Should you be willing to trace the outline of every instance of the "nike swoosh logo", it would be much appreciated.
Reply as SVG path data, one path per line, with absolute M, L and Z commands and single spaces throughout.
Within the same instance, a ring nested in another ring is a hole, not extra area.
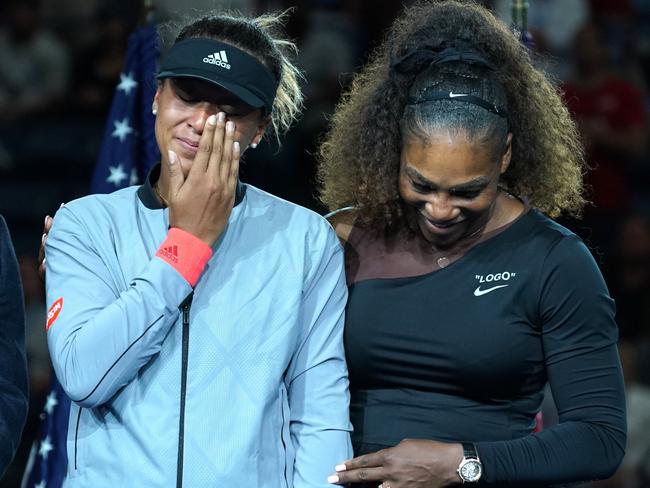
M 505 284 L 507 285 L 498 285 L 487 289 L 481 290 L 479 285 L 474 291 L 474 296 L 481 296 L 491 292 L 497 289 L 509 286 L 509 285 Z
M 450 98 L 461 97 L 467 96 L 467 94 L 456 94 L 452 92 L 450 92 L 449 95 Z

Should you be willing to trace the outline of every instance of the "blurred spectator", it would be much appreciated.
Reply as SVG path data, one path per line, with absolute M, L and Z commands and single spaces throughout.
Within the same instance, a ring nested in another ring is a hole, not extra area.
M 598 24 L 609 50 L 611 61 L 621 76 L 635 84 L 645 91 L 645 80 L 638 50 L 638 40 L 642 34 L 642 30 L 637 22 L 634 6 L 632 0 L 590 0 L 594 22 Z
M 617 320 L 620 338 L 635 343 L 650 342 L 650 217 L 640 212 L 632 212 L 621 218 L 621 222 L 616 231 L 616 240 L 611 253 L 607 258 L 606 276 L 609 288 L 617 305 Z
M 22 159 L 23 154 L 29 151 L 30 142 L 28 136 L 37 136 L 32 122 L 42 115 L 50 112 L 63 101 L 68 86 L 69 72 L 68 65 L 69 57 L 65 47 L 54 35 L 42 27 L 39 20 L 39 4 L 37 0 L 6 0 L 1 7 L 4 21 L 0 28 L 0 168 L 7 170 Z
M 120 74 L 124 63 L 127 41 L 132 28 L 126 17 L 119 12 L 106 9 L 102 9 L 96 14 L 93 31 L 97 35 L 86 45 L 80 47 L 74 58 L 71 105 L 83 115 L 96 115 L 105 117 L 109 109 L 116 86 L 120 79 Z
M 623 341 L 619 346 L 619 350 L 625 379 L 626 389 L 627 419 L 628 432 L 625 456 L 620 467 L 614 476 L 608 480 L 595 483 L 595 488 L 647 488 L 650 484 L 650 388 L 638 382 L 636 378 L 638 367 L 638 349 L 631 343 Z
M 342 85 L 339 77 L 352 73 L 359 58 L 358 47 L 361 43 L 358 34 L 362 29 L 356 23 L 356 19 L 346 6 L 346 2 L 333 0 L 312 0 L 313 8 L 309 9 L 306 18 L 304 35 L 301 40 L 298 61 L 300 66 L 304 71 L 307 82 L 304 89 L 306 102 L 308 109 L 301 122 L 302 129 L 313 134 L 322 132 L 326 123 L 326 115 L 332 113 L 340 95 Z
M 634 31 L 636 34 L 636 40 L 635 45 L 639 63 L 645 80 L 650 80 L 650 2 L 647 0 L 633 0 L 633 16 Z
M 545 59 L 545 69 L 559 79 L 563 79 L 567 77 L 566 65 L 563 61 L 568 55 L 576 33 L 588 22 L 590 15 L 588 0 L 536 0 L 528 2 L 528 30 L 532 34 L 536 51 L 551 56 Z M 494 13 L 508 25 L 512 25 L 512 0 L 494 0 L 493 5 Z
M 589 197 L 594 204 L 585 211 L 585 221 L 593 228 L 592 242 L 606 251 L 611 243 L 611 227 L 619 213 L 628 208 L 632 195 L 631 177 L 633 164 L 641 159 L 645 154 L 647 143 L 647 115 L 640 89 L 618 76 L 612 68 L 608 56 L 608 50 L 600 30 L 595 24 L 588 24 L 577 33 L 573 48 L 574 70 L 570 79 L 564 86 L 567 104 L 577 120 L 585 145 L 587 161 L 591 168 L 586 179 L 590 192 Z
M 35 0 L 7 0 L 3 6 L 5 22 L 0 29 L 0 120 L 6 123 L 20 117 L 44 111 L 54 106 L 62 100 L 68 87 L 68 55 L 65 48 L 54 35 L 43 28 L 39 21 L 39 3 Z

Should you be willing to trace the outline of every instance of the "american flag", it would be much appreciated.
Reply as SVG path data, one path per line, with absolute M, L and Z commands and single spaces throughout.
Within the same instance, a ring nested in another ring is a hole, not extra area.
M 156 87 L 155 76 L 159 54 L 159 46 L 157 32 L 155 26 L 150 24 L 139 29 L 130 36 L 125 66 L 114 96 L 91 186 L 91 193 L 107 193 L 139 183 L 153 165 L 160 160 L 154 132 L 154 116 L 151 109 Z
M 160 49 L 156 26 L 150 22 L 130 35 L 125 64 L 113 99 L 91 185 L 91 193 L 108 193 L 140 182 L 154 164 L 160 160 L 154 132 L 154 118 L 151 109 L 156 86 L 155 76 Z M 41 415 L 41 423 L 38 436 L 33 444 L 21 488 L 60 488 L 67 469 L 66 441 L 70 403 L 55 376 L 52 381 L 52 387 Z

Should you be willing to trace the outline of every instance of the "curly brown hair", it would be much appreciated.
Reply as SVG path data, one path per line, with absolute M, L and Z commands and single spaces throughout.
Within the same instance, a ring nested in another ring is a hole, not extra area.
M 513 33 L 488 10 L 472 1 L 454 0 L 429 0 L 419 2 L 407 8 L 393 24 L 386 39 L 373 55 L 370 62 L 355 78 L 349 90 L 343 97 L 331 121 L 331 128 L 320 146 L 319 180 L 322 200 L 331 209 L 355 205 L 360 219 L 374 222 L 387 229 L 402 225 L 405 208 L 398 192 L 398 181 L 402 136 L 400 124 L 414 76 L 395 76 L 390 63 L 422 47 L 460 41 L 488 59 L 496 68 L 495 75 L 503 86 L 507 100 L 509 130 L 513 133 L 512 161 L 507 171 L 501 178 L 500 185 L 511 194 L 527 199 L 530 205 L 553 217 L 563 214 L 579 215 L 585 202 L 583 195 L 584 152 L 574 123 L 557 90 L 544 74 L 534 67 L 529 53 Z

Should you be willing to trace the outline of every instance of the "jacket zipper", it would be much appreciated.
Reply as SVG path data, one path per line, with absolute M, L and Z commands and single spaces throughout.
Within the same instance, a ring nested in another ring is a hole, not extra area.
M 183 473 L 184 437 L 184 428 L 185 406 L 187 379 L 189 340 L 190 310 L 192 298 L 192 294 L 182 303 L 182 351 L 180 404 L 179 427 L 178 452 L 177 459 L 177 488 L 182 488 Z
M 285 418 L 284 411 L 284 389 L 281 389 L 281 393 L 280 404 L 282 423 L 280 433 L 280 437 L 282 444 L 283 450 L 284 478 L 285 484 L 287 488 L 289 487 L 287 472 L 287 446 L 284 437 Z
M 78 412 L 75 430 L 74 456 L 74 467 L 76 471 L 78 468 L 77 463 L 78 443 L 79 437 L 79 433 L 80 419 L 82 411 L 82 408 L 80 407 Z

